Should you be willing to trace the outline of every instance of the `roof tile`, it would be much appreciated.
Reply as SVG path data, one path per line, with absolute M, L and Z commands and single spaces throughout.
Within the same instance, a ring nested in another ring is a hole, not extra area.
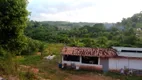
M 90 56 L 103 57 L 113 57 L 117 56 L 116 51 L 115 49 L 107 48 L 94 48 L 80 47 L 64 47 L 62 50 L 62 54 L 65 55 L 73 55 L 86 56 Z

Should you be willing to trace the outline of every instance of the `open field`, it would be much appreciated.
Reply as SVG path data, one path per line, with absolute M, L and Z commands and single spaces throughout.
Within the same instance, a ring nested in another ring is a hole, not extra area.
M 58 66 L 58 61 L 59 63 L 61 59 L 60 52 L 63 46 L 62 44 L 48 44 L 48 48 L 46 50 L 44 54 L 44 56 L 46 56 L 50 54 L 54 54 L 57 56 L 52 60 L 41 59 L 41 56 L 40 55 L 24 56 L 18 57 L 17 59 L 20 65 L 25 66 L 20 68 L 23 75 L 23 72 L 30 72 L 29 76 L 33 76 L 34 77 L 29 80 L 97 80 L 95 79 L 100 80 L 142 80 L 142 77 L 134 76 L 129 76 L 121 75 L 117 73 L 104 73 L 96 71 L 90 71 L 78 70 L 80 71 L 72 70 L 68 69 L 68 70 L 59 69 Z M 28 75 L 24 76 L 27 77 L 27 76 Z

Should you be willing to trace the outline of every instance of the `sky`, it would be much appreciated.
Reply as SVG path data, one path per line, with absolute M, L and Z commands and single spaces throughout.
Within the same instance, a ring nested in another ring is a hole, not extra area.
M 138 13 L 141 11 L 142 11 L 142 0 L 29 0 L 29 3 L 27 8 L 31 14 L 30 16 L 29 16 L 31 20 L 42 21 L 62 21 L 79 22 L 104 22 L 113 23 L 120 22 L 123 18 L 127 18 L 132 16 L 133 14 Z

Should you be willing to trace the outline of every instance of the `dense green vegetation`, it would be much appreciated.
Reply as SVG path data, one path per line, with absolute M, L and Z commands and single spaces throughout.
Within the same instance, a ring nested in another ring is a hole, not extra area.
M 142 30 L 142 14 L 140 13 L 136 14 L 129 18 L 125 19 L 122 20 L 122 22 L 114 24 L 104 23 L 85 23 L 87 22 L 74 23 L 59 21 L 60 22 L 46 21 L 41 22 L 33 21 L 28 21 L 28 16 L 29 12 L 26 10 L 27 4 L 27 0 L 0 0 L 0 53 L 0 74 L 1 74 L 7 77 L 4 78 L 6 78 L 10 75 L 11 75 L 17 78 L 13 80 L 19 79 L 22 80 L 41 80 L 43 79 L 37 77 L 41 76 L 48 79 L 59 80 L 64 80 L 66 76 L 69 76 L 73 74 L 87 73 L 84 71 L 62 71 L 57 68 L 57 64 L 60 60 L 61 57 L 59 53 L 60 53 L 63 46 L 67 45 L 71 46 L 92 47 L 105 47 L 103 48 L 114 46 L 125 46 L 142 47 L 142 36 L 141 38 Z M 51 61 L 44 60 L 43 57 L 50 54 L 52 54 L 56 55 L 56 58 Z M 135 76 L 130 77 L 128 78 L 124 76 L 118 75 L 114 75 L 115 78 L 120 78 L 117 76 L 122 76 L 122 80 L 125 79 L 131 80 L 131 78 L 136 79 Z M 39 69 L 39 73 L 37 74 L 33 74 L 35 73 L 29 70 L 34 68 Z M 142 78 L 138 77 L 137 78 L 141 80 L 141 79 Z M 41 54 L 36 54 L 38 52 Z M 106 74 L 109 75 L 111 74 Z
M 141 35 L 140 37 L 142 30 L 141 32 L 142 24 L 142 14 L 140 13 L 138 13 L 129 18 L 125 19 L 122 20 L 122 22 L 114 24 L 109 24 L 107 25 L 104 23 L 96 23 L 92 24 L 92 23 L 85 24 L 84 22 L 81 27 L 79 22 L 77 26 L 76 24 L 78 23 L 61 22 L 44 22 L 30 21 L 28 22 L 28 26 L 25 30 L 25 35 L 34 39 L 43 41 L 47 42 L 56 43 L 65 43 L 65 44 L 70 46 L 95 47 L 103 47 L 120 46 L 139 47 L 141 47 L 142 42 Z M 140 29 L 140 31 L 137 30 Z M 71 25 L 70 27 L 68 26 Z M 109 25 L 109 27 L 107 26 Z
M 16 59 L 16 56 L 19 55 L 30 55 L 39 51 L 42 53 L 44 49 L 45 45 L 44 45 L 45 43 L 35 40 L 32 39 L 24 35 L 24 31 L 27 26 L 28 15 L 29 13 L 26 8 L 28 3 L 27 0 L 0 0 L 0 74 L 3 75 L 10 75 L 14 76 L 19 77 L 19 73 L 22 73 L 18 71 L 18 67 L 19 65 Z
M 0 6 L 1 7 L 0 10 L 0 17 L 1 15 L 0 22 L 0 47 L 1 47 L 7 50 L 16 52 L 18 49 L 18 52 L 24 48 L 25 42 L 25 38 L 23 34 L 24 28 L 26 27 L 26 23 L 28 14 L 28 11 L 26 9 L 27 4 L 26 0 L 13 0 L 15 1 L 9 0 L 0 0 L 1 5 Z M 6 8 L 5 6 L 6 4 Z
M 30 39 L 32 38 L 27 37 L 24 35 L 24 31 L 27 26 L 28 14 L 30 13 L 26 10 L 27 4 L 27 0 L 13 0 L 15 1 L 9 0 L 1 0 L 0 3 L 1 3 L 0 8 L 1 6 L 0 11 L 0 17 L 1 15 L 0 22 L 0 47 L 1 51 L 0 55 L 3 55 L 4 50 L 5 51 L 11 53 L 19 54 L 23 53 L 21 54 L 26 54 L 36 52 L 42 50 L 41 48 L 44 46 L 42 42 L 34 40 Z M 7 7 L 4 6 L 6 5 Z

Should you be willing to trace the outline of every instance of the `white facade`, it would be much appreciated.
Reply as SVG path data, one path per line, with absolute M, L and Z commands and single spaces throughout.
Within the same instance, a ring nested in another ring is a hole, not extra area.
M 112 48 L 117 50 L 117 54 L 118 58 L 113 58 L 109 58 L 109 69 L 112 70 L 118 70 L 122 68 L 125 69 L 123 68 L 133 69 L 142 70 L 142 48 L 138 48 L 126 47 L 112 47 Z M 119 58 L 120 57 L 126 57 L 124 58 Z
M 123 68 L 134 69 L 142 70 L 142 59 L 138 59 L 128 58 L 109 58 L 109 69 L 112 70 L 118 70 L 122 68 L 125 69 Z

